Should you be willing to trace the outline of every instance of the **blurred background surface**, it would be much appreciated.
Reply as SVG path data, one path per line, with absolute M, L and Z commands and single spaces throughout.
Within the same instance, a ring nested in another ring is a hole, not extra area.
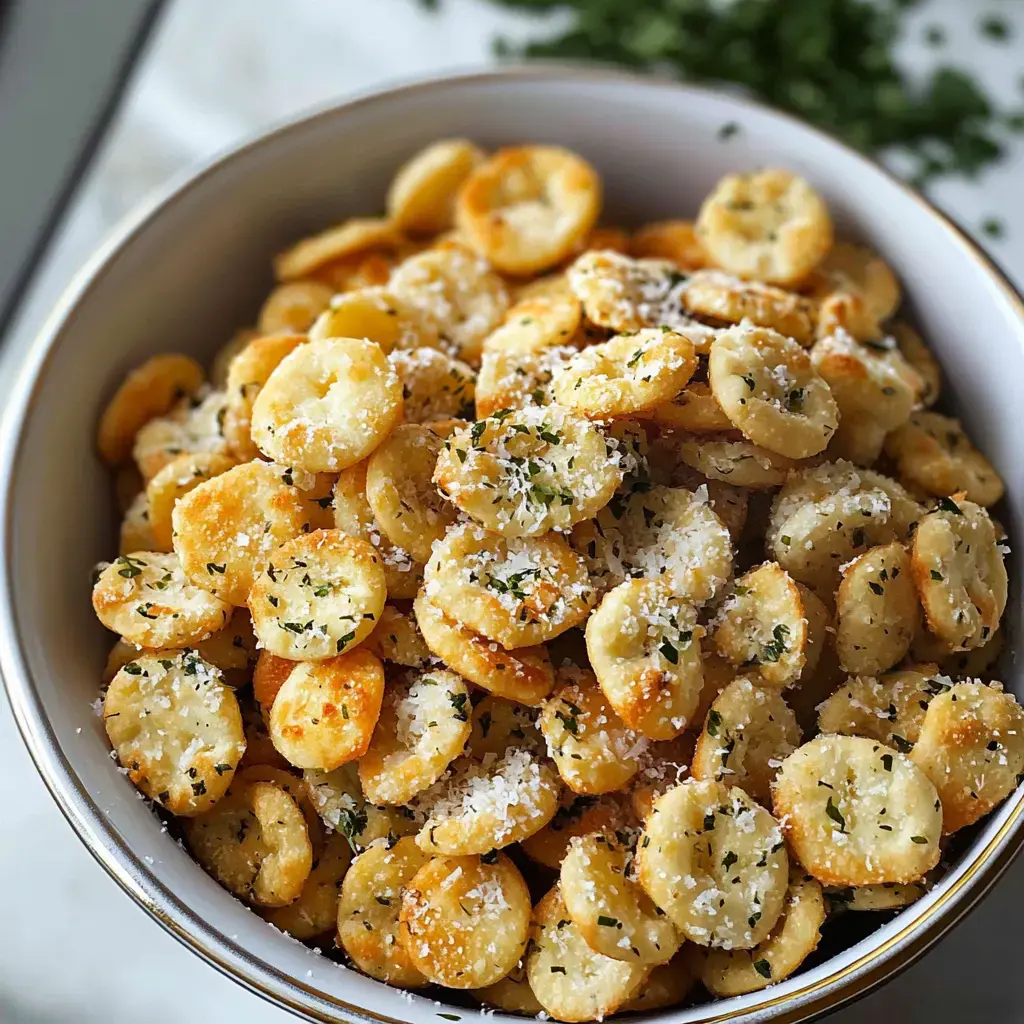
M 309 107 L 414 76 L 492 63 L 492 38 L 533 39 L 566 21 L 544 22 L 481 0 L 443 0 L 437 12 L 418 0 L 168 0 L 118 110 L 75 193 L 30 287 L 19 288 L 21 307 L 0 355 L 0 388 L 68 280 L 117 220 L 176 174 L 269 124 Z M 224 978 L 177 944 L 116 888 L 78 842 L 47 795 L 20 743 L 8 708 L 0 695 L 0 879 L 0 1023 L 5 1024 L 181 1024 L 208 1021 L 283 1024 L 289 1017 Z M 67 106 L 77 96 L 102 94 L 99 71 L 112 83 L 152 6 L 144 0 L 23 0 L 50 30 L 10 41 L 19 3 L 0 1 L 0 31 L 9 30 L 0 44 L 0 180 L 9 209 L 0 204 L 0 234 L 7 257 L 20 252 L 16 218 L 19 175 L 60 194 L 60 176 L 49 144 L 78 129 L 85 139 L 98 113 L 84 109 L 76 122 Z M 1024 904 L 1024 859 L 952 937 L 885 989 L 832 1018 L 840 1024 L 899 1019 L 904 1024 L 1024 1021 L 1024 977 L 1018 909 Z M 899 61 L 914 75 L 924 75 L 938 59 L 967 69 L 1003 109 L 1024 108 L 1024 0 L 922 0 L 908 15 Z M 935 183 L 930 195 L 985 244 L 1021 288 L 1024 283 L 1024 142 L 1009 139 L 1005 158 L 974 181 L 952 178 Z M 29 123 L 36 125 L 32 150 L 6 148 L 5 94 L 30 89 Z M 1010 36 L 1001 40 L 978 28 L 990 16 L 1009 26 Z M 938 48 L 933 28 L 945 34 Z

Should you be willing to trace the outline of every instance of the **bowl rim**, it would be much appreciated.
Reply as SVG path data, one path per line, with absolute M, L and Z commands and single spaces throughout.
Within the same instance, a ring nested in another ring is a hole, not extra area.
M 290 130 L 363 106 L 430 89 L 508 81 L 644 84 L 684 95 L 724 99 L 755 114 L 779 118 L 839 147 L 847 158 L 886 177 L 908 199 L 937 220 L 951 241 L 980 266 L 1024 323 L 1024 295 L 979 244 L 952 219 L 881 164 L 828 133 L 788 113 L 752 99 L 657 75 L 642 75 L 607 65 L 540 61 L 529 64 L 417 76 L 355 93 L 345 100 L 321 103 L 249 134 L 239 142 L 179 171 L 123 217 L 73 276 L 19 362 L 0 427 L 0 673 L 18 731 L 48 792 L 80 840 L 112 879 L 166 931 L 218 971 L 255 994 L 304 1018 L 331 1024 L 349 1013 L 368 1024 L 403 1024 L 394 1018 L 341 1000 L 248 953 L 237 941 L 212 926 L 160 881 L 120 837 L 82 783 L 59 745 L 31 678 L 16 623 L 11 571 L 14 507 L 12 483 L 18 468 L 24 422 L 35 404 L 40 383 L 65 324 L 110 260 L 171 205 L 216 170 Z M 756 999 L 738 1010 L 715 1012 L 713 1002 L 703 1022 L 775 1020 L 787 1024 L 814 1018 L 864 995 L 909 966 L 967 915 L 1002 875 L 1024 844 L 1024 790 L 1018 789 L 1012 804 L 1004 805 L 1004 821 L 952 886 L 922 912 L 909 914 L 907 924 L 845 967 L 793 991 L 777 995 L 775 985 L 750 995 Z M 668 1022 L 666 1013 L 656 1012 L 638 1020 Z

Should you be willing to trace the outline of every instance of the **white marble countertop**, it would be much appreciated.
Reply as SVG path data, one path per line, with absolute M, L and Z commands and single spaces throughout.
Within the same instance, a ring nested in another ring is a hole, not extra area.
M 106 146 L 69 217 L 0 363 L 1 381 L 67 280 L 117 218 L 168 177 L 260 127 L 316 103 L 410 76 L 490 62 L 489 40 L 497 30 L 520 36 L 528 23 L 476 0 L 445 0 L 443 14 L 430 16 L 408 0 L 175 0 Z M 292 1017 L 234 985 L 177 944 L 128 899 L 90 858 L 51 802 L 20 743 L 8 709 L 0 696 L 0 802 L 5 818 L 0 850 L 0 1020 L 5 1024 L 139 1024 L 179 1024 L 214 1020 L 227 1024 L 283 1024 Z M 898 1019 L 907 1024 L 970 1020 L 998 1023 L 1024 1020 L 1024 972 L 1020 971 L 1019 907 L 1024 906 L 1024 864 L 1022 859 L 976 912 L 934 951 L 889 986 L 832 1018 L 839 1024 Z M 1024 0 L 933 0 L 918 17 L 947 26 L 956 48 L 941 55 L 969 66 L 1004 102 L 1024 105 L 1019 79 L 1024 67 Z M 1018 146 L 1008 161 L 976 183 L 948 182 L 936 189 L 936 198 L 970 230 L 993 215 L 1006 223 L 1005 240 L 982 239 L 1019 285 L 1024 286 L 1024 148 Z M 1000 48 L 981 40 L 972 27 L 979 14 L 1001 12 L 1018 25 L 1018 42 Z M 935 56 L 918 40 L 904 46 L 909 67 L 920 67 Z

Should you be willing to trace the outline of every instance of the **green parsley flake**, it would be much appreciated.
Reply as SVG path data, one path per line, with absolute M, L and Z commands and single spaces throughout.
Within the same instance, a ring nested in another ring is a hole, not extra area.
M 773 640 L 763 646 L 761 656 L 763 662 L 776 663 L 787 650 L 786 640 L 790 633 L 789 627 L 783 623 L 775 625 L 773 632 Z
M 992 239 L 1000 239 L 1004 238 L 1006 233 L 1005 226 L 1005 222 L 998 218 L 990 217 L 982 221 L 981 228 L 982 232 L 988 237 Z
M 840 832 L 845 834 L 846 830 L 846 822 L 844 817 L 835 803 L 832 796 L 829 796 L 826 806 L 826 815 L 839 826 Z
M 979 30 L 984 36 L 993 41 L 1004 42 L 1011 38 L 1013 33 L 1010 24 L 1002 17 L 998 15 L 989 15 L 982 18 L 979 24 Z

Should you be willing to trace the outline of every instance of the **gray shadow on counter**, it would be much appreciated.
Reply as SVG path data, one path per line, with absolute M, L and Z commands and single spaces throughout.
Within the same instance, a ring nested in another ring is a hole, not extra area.
M 1020 857 L 976 910 L 924 958 L 883 988 L 846 1009 L 829 1016 L 829 1024 L 883 1024 L 895 1020 L 903 1024 L 1016 1024 L 1024 1021 L 1024 967 L 1021 962 L 1024 944 L 1024 856 Z

